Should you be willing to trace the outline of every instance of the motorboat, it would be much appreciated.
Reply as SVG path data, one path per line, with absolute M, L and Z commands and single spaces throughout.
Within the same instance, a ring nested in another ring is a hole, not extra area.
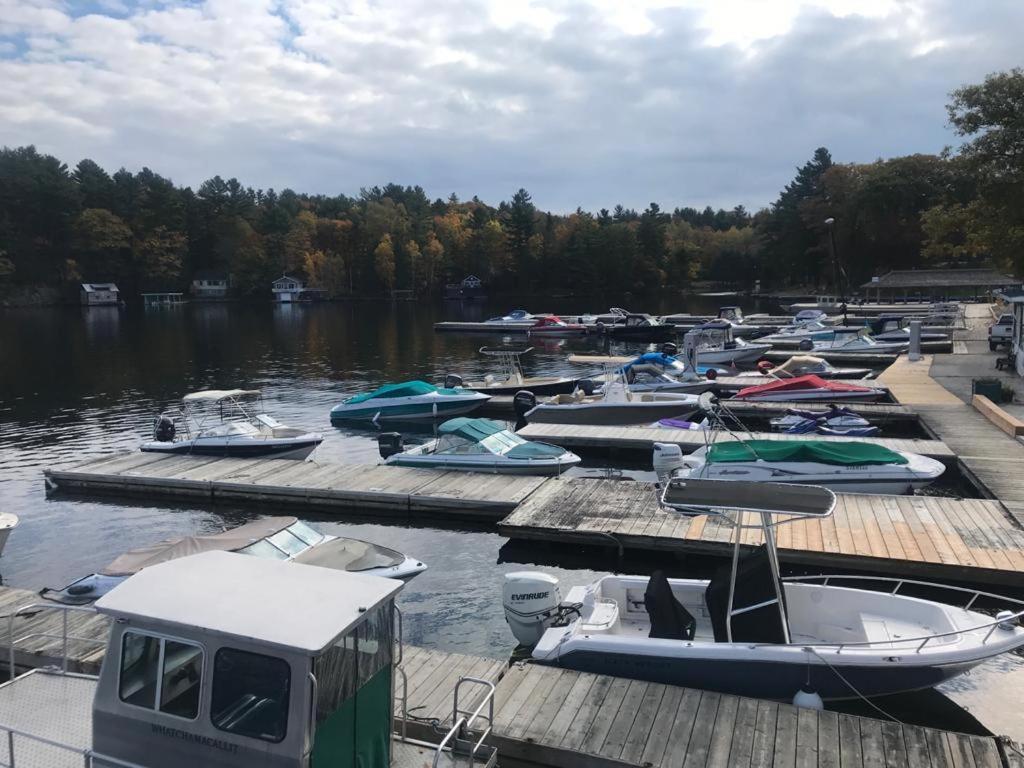
M 11 533 L 15 529 L 19 523 L 19 517 L 12 513 L 5 512 L 0 514 L 0 554 L 2 554 Z
M 580 323 L 569 323 L 556 315 L 536 315 L 536 323 L 528 329 L 527 334 L 531 337 L 558 338 L 579 336 L 587 334 L 588 330 L 586 326 Z
M 868 442 L 802 439 L 787 440 L 727 439 L 700 447 L 690 455 L 683 456 L 677 444 L 654 443 L 654 464 L 659 474 L 673 477 L 816 485 L 851 493 L 906 494 L 929 485 L 944 472 L 944 465 L 939 461 L 917 454 L 893 450 Z
M 819 320 L 811 320 L 804 322 L 781 327 L 773 333 L 760 337 L 759 342 L 784 345 L 789 344 L 798 344 L 801 340 L 818 338 L 822 334 L 829 334 L 836 329 Z
M 887 397 L 886 390 L 854 384 L 845 381 L 827 380 L 812 374 L 797 377 L 776 379 L 764 384 L 754 385 L 740 389 L 732 398 L 737 400 L 789 402 L 794 401 L 852 401 L 873 402 Z
M 756 378 L 763 376 L 780 379 L 813 374 L 823 379 L 866 379 L 873 376 L 872 369 L 865 367 L 836 367 L 823 358 L 809 355 L 794 355 L 777 366 L 766 360 L 759 363 L 756 371 L 747 371 L 739 373 L 739 377 Z
M 154 422 L 153 439 L 142 444 L 140 449 L 145 452 L 230 457 L 261 457 L 305 459 L 321 444 L 324 435 L 284 425 L 264 412 L 260 390 L 206 390 L 187 394 L 182 399 L 180 407 L 162 412 Z
M 910 318 L 903 316 L 881 316 L 874 319 L 865 321 L 865 326 L 870 332 L 874 339 L 884 342 L 893 341 L 909 343 L 911 331 L 908 323 L 916 318 Z M 948 341 L 950 337 L 949 333 L 929 329 L 923 322 L 919 337 L 921 342 L 939 342 Z
M 514 401 L 517 414 L 529 423 L 553 423 L 607 425 L 621 425 L 644 424 L 663 418 L 682 416 L 692 412 L 697 408 L 698 395 L 673 392 L 633 392 L 624 381 L 606 383 L 601 392 L 587 394 L 583 388 L 569 394 L 557 395 L 539 402 L 532 394 L 524 392 L 516 395 Z
M 415 380 L 385 385 L 371 392 L 352 396 L 333 408 L 330 413 L 332 424 L 354 421 L 369 421 L 376 423 L 383 421 L 402 421 L 426 419 L 444 419 L 470 412 L 490 399 L 489 395 L 460 387 L 438 387 L 423 381 Z
M 833 331 L 818 336 L 813 339 L 806 339 L 801 342 L 800 348 L 804 351 L 852 352 L 857 353 L 881 354 L 905 352 L 909 345 L 909 341 L 877 341 L 866 328 L 856 332 Z
M 260 519 L 222 532 L 172 538 L 136 548 L 121 555 L 97 572 L 78 579 L 60 589 L 45 588 L 39 593 L 43 598 L 60 603 L 82 605 L 95 601 L 144 568 L 202 552 L 213 551 L 237 552 L 258 557 L 306 564 L 367 575 L 408 580 L 428 569 L 424 563 L 395 550 L 362 540 L 323 534 L 293 516 Z
M 437 439 L 404 450 L 399 433 L 385 433 L 377 437 L 381 455 L 388 465 L 503 474 L 528 475 L 558 475 L 579 464 L 581 460 L 579 456 L 558 446 L 526 440 L 496 421 L 480 418 L 457 417 L 439 425 Z
M 690 331 L 687 335 L 694 334 L 696 346 L 696 359 L 700 365 L 734 365 L 752 362 L 771 349 L 771 344 L 759 341 L 751 342 L 739 338 L 735 338 L 730 327 L 721 321 L 712 321 Z
M 792 325 L 798 325 L 813 322 L 818 322 L 824 324 L 828 324 L 828 315 L 820 309 L 805 309 L 796 313 L 792 319 Z
M 597 331 L 605 334 L 611 338 L 626 341 L 660 342 L 672 340 L 676 333 L 676 326 L 661 322 L 647 314 L 631 312 L 618 308 L 612 308 L 613 322 L 609 323 L 597 322 L 596 327 Z
M 717 569 L 710 579 L 670 579 L 660 570 L 648 576 L 605 576 L 588 585 L 571 587 L 563 598 L 557 578 L 543 572 L 523 571 L 505 574 L 502 604 L 510 629 L 533 663 L 748 697 L 792 701 L 799 692 L 836 700 L 887 695 L 932 687 L 989 660 L 1024 646 L 1024 603 L 1020 599 L 958 587 L 877 576 L 781 576 L 775 530 L 790 523 L 816 524 L 832 515 L 837 500 L 833 492 L 821 487 L 676 478 L 663 487 L 661 505 L 675 515 L 713 519 L 732 530 L 732 559 Z M 760 539 L 763 545 L 740 544 Z
M 523 309 L 515 309 L 505 315 L 493 317 L 486 320 L 485 323 L 499 329 L 503 327 L 507 327 L 517 330 L 522 330 L 530 328 L 534 324 L 536 319 L 534 315 Z
M 526 377 L 521 362 L 522 357 L 530 353 L 533 348 L 518 349 L 484 346 L 477 351 L 481 354 L 495 360 L 498 367 L 497 374 L 486 374 L 482 380 L 464 381 L 462 377 L 455 374 L 448 374 L 444 381 L 445 388 L 453 389 L 458 388 L 475 391 L 488 395 L 506 395 L 511 396 L 520 391 L 527 390 L 539 395 L 550 395 L 572 392 L 576 387 L 578 379 L 570 377 L 551 376 L 537 377 Z
M 724 370 L 714 366 L 697 366 L 695 371 L 688 369 L 684 362 L 677 357 L 663 351 L 643 353 L 615 372 L 602 377 L 605 383 L 601 386 L 615 386 L 623 376 L 631 392 L 681 392 L 698 394 L 713 387 L 715 379 Z
M 880 434 L 880 429 L 848 409 L 832 405 L 826 412 L 820 412 L 789 409 L 785 416 L 769 420 L 773 430 L 788 434 L 808 434 L 812 433 L 830 436 L 871 437 Z

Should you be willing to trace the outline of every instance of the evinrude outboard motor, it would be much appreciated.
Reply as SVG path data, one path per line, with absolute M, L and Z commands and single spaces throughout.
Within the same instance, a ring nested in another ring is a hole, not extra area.
M 444 388 L 455 388 L 462 387 L 464 383 L 463 379 L 461 376 L 454 374 L 446 374 L 444 381 Z
M 397 432 L 383 432 L 378 437 L 378 447 L 380 456 L 384 459 L 403 451 L 404 445 L 402 435 Z
M 520 420 L 525 420 L 526 413 L 533 409 L 537 404 L 536 396 L 531 392 L 527 390 L 521 390 L 514 395 L 513 402 L 514 411 Z
M 583 392 L 587 396 L 593 395 L 597 391 L 598 387 L 597 383 L 589 379 L 582 379 L 577 382 L 577 388 Z
M 518 642 L 525 647 L 534 647 L 546 630 L 556 618 L 561 600 L 558 579 L 546 573 L 533 571 L 522 571 L 505 574 L 503 592 L 503 604 L 506 620 Z
M 669 481 L 675 471 L 682 469 L 686 466 L 680 446 L 676 444 L 655 442 L 653 446 L 653 455 L 652 459 L 653 469 L 657 476 L 659 482 L 663 485 Z
M 160 415 L 156 420 L 154 427 L 154 439 L 159 442 L 172 442 L 176 434 L 176 428 L 172 419 L 165 415 Z
M 679 353 L 679 348 L 675 343 L 671 342 L 667 342 L 661 345 L 661 352 L 666 355 L 673 357 Z

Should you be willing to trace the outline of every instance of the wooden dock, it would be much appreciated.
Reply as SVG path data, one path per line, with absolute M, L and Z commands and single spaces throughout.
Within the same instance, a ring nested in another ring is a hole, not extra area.
M 206 501 L 257 502 L 330 509 L 347 508 L 404 514 L 423 513 L 457 517 L 496 519 L 503 517 L 545 481 L 539 477 L 455 472 L 376 465 L 352 465 L 280 459 L 240 459 L 166 455 L 136 452 L 117 454 L 90 461 L 69 469 L 44 471 L 48 486 L 68 491 L 143 494 L 149 497 L 202 499 Z
M 786 704 L 528 664 L 509 666 L 502 660 L 404 645 L 400 669 L 395 681 L 396 731 L 436 744 L 451 721 L 454 687 L 461 677 L 475 677 L 495 683 L 495 724 L 490 740 L 503 759 L 528 762 L 541 768 L 676 768 L 690 766 L 805 766 L 809 768 L 872 768 L 884 765 L 989 768 L 1007 768 L 996 739 L 794 707 Z M 71 646 L 69 670 L 96 674 L 103 656 L 108 620 L 96 614 L 74 614 L 74 634 L 88 636 L 96 642 Z M 30 631 L 61 635 L 61 613 L 55 609 L 18 620 L 18 636 Z M 28 669 L 60 662 L 60 640 L 52 640 L 49 652 L 18 651 L 19 666 Z M 0 603 L 5 610 L 40 601 L 34 592 L 0 586 Z M 466 688 L 460 706 L 469 710 L 482 700 L 484 688 Z M 404 721 L 401 700 L 404 686 L 408 710 Z
M 518 430 L 518 434 L 527 439 L 547 442 L 568 448 L 598 448 L 603 449 L 652 451 L 654 443 L 672 443 L 680 446 L 684 453 L 693 452 L 708 443 L 733 442 L 739 438 L 787 442 L 823 441 L 828 442 L 859 442 L 881 446 L 891 450 L 916 453 L 954 464 L 956 454 L 941 441 L 924 439 L 834 436 L 825 436 L 814 434 L 790 434 L 774 432 L 739 432 L 735 435 L 717 430 L 689 430 L 644 426 L 613 426 L 531 423 Z
M 937 497 L 839 494 L 836 510 L 829 519 L 804 519 L 779 527 L 777 541 L 782 562 L 833 570 L 844 568 L 890 576 L 926 577 L 1024 587 L 1024 531 L 1009 518 L 999 501 Z M 719 519 L 706 516 L 686 517 L 661 509 L 653 484 L 629 481 L 561 478 L 551 479 L 498 525 L 500 531 L 510 538 L 574 544 L 616 545 L 628 549 L 686 552 L 725 558 L 731 554 L 732 528 Z M 753 547 L 762 542 L 760 530 L 748 530 L 742 542 Z

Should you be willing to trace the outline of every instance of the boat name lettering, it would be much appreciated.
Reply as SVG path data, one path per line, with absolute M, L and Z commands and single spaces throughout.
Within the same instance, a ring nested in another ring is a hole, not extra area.
M 202 746 L 211 747 L 233 754 L 237 753 L 238 745 L 230 743 L 226 741 L 157 724 L 152 724 L 152 732 L 164 736 L 202 745 Z
M 547 598 L 550 594 L 549 590 L 544 592 L 514 594 L 510 597 L 515 601 L 526 600 L 534 600 Z

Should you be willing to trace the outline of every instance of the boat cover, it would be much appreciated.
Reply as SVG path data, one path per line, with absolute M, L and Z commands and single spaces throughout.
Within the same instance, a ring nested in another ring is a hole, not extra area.
M 458 417 L 446 421 L 438 427 L 439 434 L 459 436 L 474 442 L 478 442 L 490 436 L 506 430 L 503 425 L 490 419 L 478 418 Z
M 832 391 L 857 391 L 866 392 L 871 390 L 871 388 L 839 381 L 823 379 L 815 375 L 808 375 L 772 382 L 765 384 L 748 387 L 741 390 L 734 396 L 739 399 L 759 396 L 764 394 L 813 389 L 822 389 Z
M 399 566 L 406 558 L 399 552 L 364 541 L 344 538 L 337 538 L 309 548 L 294 558 L 294 562 L 340 570 L 356 572 L 375 568 Z
M 770 564 L 767 548 L 762 545 L 740 559 L 733 591 L 731 630 L 732 642 L 763 643 L 784 643 L 786 635 L 778 604 L 780 597 Z M 705 601 L 709 611 L 716 642 L 728 642 L 728 633 L 726 627 L 729 605 L 730 583 L 732 579 L 731 563 L 726 563 L 717 568 L 705 592 Z
M 345 404 L 355 404 L 378 398 L 394 398 L 420 396 L 435 393 L 443 395 L 450 395 L 461 394 L 455 389 L 437 387 L 424 381 L 415 380 L 405 382 L 390 384 L 382 386 L 372 392 L 356 395 L 345 400 Z
M 640 365 L 651 364 L 667 368 L 671 368 L 677 364 L 677 359 L 661 352 L 650 352 L 639 356 L 623 367 L 623 371 L 628 371 L 635 365 Z
M 565 454 L 565 449 L 548 443 L 528 441 L 515 446 L 504 454 L 506 457 L 514 459 L 525 459 L 551 457 L 557 457 Z
M 761 459 L 772 462 L 813 462 L 837 465 L 874 465 L 907 464 L 908 460 L 899 453 L 875 444 L 861 442 L 819 441 L 748 440 L 720 442 L 711 446 L 706 456 L 709 463 L 743 462 Z
M 803 370 L 825 370 L 828 364 L 823 358 L 806 355 L 794 355 L 778 366 L 769 370 L 773 374 L 784 373 L 791 374 Z
M 296 517 L 273 517 L 249 523 L 217 534 L 189 536 L 165 540 L 137 548 L 123 554 L 99 571 L 102 576 L 130 576 L 149 566 L 208 551 L 236 551 L 275 534 L 297 522 Z

